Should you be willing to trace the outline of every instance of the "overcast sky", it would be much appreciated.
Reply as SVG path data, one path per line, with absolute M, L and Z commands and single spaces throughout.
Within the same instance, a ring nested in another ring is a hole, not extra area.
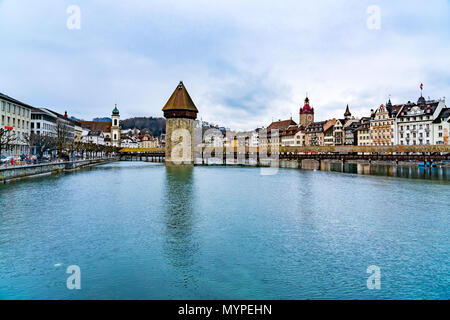
M 354 116 L 364 116 L 391 97 L 393 103 L 402 103 L 419 98 L 419 84 L 424 82 L 424 96 L 434 98 L 450 96 L 450 2 L 445 0 L 417 1 L 305 1 L 185 0 L 181 1 L 109 0 L 0 0 L 0 91 L 34 106 L 49 108 L 88 120 L 98 116 L 109 116 L 117 101 L 122 118 L 137 116 L 162 116 L 162 108 L 179 81 L 183 80 L 199 110 L 199 118 L 235 129 L 251 129 L 269 124 L 273 120 L 292 117 L 297 121 L 299 108 L 308 92 L 318 120 L 342 116 L 348 103 Z M 81 12 L 80 29 L 68 29 L 69 5 L 78 5 Z M 378 26 L 375 11 L 367 9 L 376 4 L 382 15 Z

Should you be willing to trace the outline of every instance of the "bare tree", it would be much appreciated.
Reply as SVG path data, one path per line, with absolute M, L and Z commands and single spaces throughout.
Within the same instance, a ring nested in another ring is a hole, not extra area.
M 29 155 L 31 156 L 33 147 L 34 148 L 36 148 L 36 152 L 39 156 L 41 158 L 46 150 L 51 150 L 55 145 L 55 138 L 48 135 L 42 135 L 33 133 L 27 134 L 29 133 L 26 133 L 23 138 L 24 142 L 26 142 L 29 148 Z
M 83 153 L 84 149 L 84 143 L 80 141 L 75 141 L 74 145 L 74 149 L 77 154 L 78 157 L 78 154 Z
M 72 143 L 74 138 L 73 133 L 70 129 L 70 126 L 66 123 L 63 121 L 59 120 L 57 121 L 56 132 L 56 148 L 58 155 L 59 158 L 63 158 L 65 154 L 67 158 L 67 156 L 66 152 L 69 147 L 69 144 Z
M 17 139 L 17 137 L 16 133 L 11 130 L 2 128 L 0 128 L 0 155 L 2 154 L 3 150 L 8 151 L 13 149 L 14 143 Z

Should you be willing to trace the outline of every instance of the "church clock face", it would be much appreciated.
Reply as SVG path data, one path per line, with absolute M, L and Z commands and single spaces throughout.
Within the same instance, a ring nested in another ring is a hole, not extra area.
M 307 118 L 308 121 L 312 121 L 312 116 L 310 115 L 308 115 Z

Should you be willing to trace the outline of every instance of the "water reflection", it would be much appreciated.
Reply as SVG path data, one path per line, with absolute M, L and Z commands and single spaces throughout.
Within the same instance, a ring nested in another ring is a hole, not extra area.
M 446 181 L 450 181 L 450 168 L 442 167 L 427 168 L 415 166 L 402 166 L 379 164 L 357 163 L 345 163 L 343 166 L 339 163 L 331 163 L 329 169 L 331 171 L 369 175 L 385 176 L 405 178 L 418 179 L 441 180 Z
M 191 277 L 190 268 L 194 262 L 194 257 L 198 249 L 198 243 L 194 237 L 195 217 L 193 183 L 193 166 L 167 166 L 165 183 L 164 198 L 166 209 L 166 215 L 165 217 L 166 227 L 165 252 L 171 264 L 182 270 L 185 281 Z

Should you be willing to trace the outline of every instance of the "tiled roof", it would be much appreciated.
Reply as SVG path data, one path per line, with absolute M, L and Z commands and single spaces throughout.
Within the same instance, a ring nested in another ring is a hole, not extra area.
M 182 81 L 179 84 L 167 102 L 162 111 L 177 110 L 186 110 L 196 112 L 198 113 L 198 110 L 195 105 L 185 87 Z
M 366 129 L 370 128 L 370 123 L 366 122 L 361 124 L 360 124 L 357 129 L 358 131 L 362 130 L 366 130 Z
M 323 128 L 324 133 L 325 132 L 332 128 L 335 124 L 336 123 L 336 119 L 330 119 L 332 120 L 328 120 L 325 124 Z
M 432 122 L 435 123 L 441 123 L 442 121 L 442 119 L 448 119 L 447 122 L 450 122 L 450 108 L 443 108 L 441 111 L 441 112 L 437 118 Z
M 268 126 L 267 131 L 270 132 L 270 130 L 287 130 L 289 126 L 293 125 L 297 126 L 296 122 L 291 119 L 288 120 L 282 120 L 274 122 L 273 122 Z
M 103 133 L 100 131 L 90 131 L 88 134 L 88 136 L 99 136 Z
M 430 115 L 434 114 L 435 111 L 439 103 L 438 101 L 428 101 L 424 104 L 419 104 L 419 105 L 410 102 L 402 106 L 401 112 L 398 115 L 398 117 L 403 117 L 408 116 L 407 114 L 412 108 L 417 107 L 422 110 L 423 114 Z
M 17 104 L 30 108 L 32 108 L 33 107 L 29 105 L 18 100 L 11 97 L 0 92 L 0 98 L 4 99 L 13 103 Z
M 94 131 L 111 132 L 111 128 L 112 124 L 111 122 L 89 121 L 80 121 L 82 127 L 85 128 L 90 129 L 88 130 Z
M 352 126 L 354 127 L 361 121 L 357 119 L 350 119 L 349 121 L 348 119 L 344 126 L 344 128 L 352 127 Z
M 48 111 L 55 115 L 55 116 L 59 118 L 70 122 L 76 125 L 81 126 L 80 121 L 76 121 L 69 118 L 59 113 L 54 111 L 47 108 L 41 108 Z
M 400 112 L 403 107 L 403 105 L 390 105 L 392 106 L 387 106 L 387 110 L 388 110 L 390 118 L 391 117 L 397 117 L 399 112 Z
M 57 115 L 50 111 L 44 108 L 36 108 L 32 107 L 31 112 L 33 114 L 44 114 L 53 118 L 57 118 Z
M 280 134 L 283 136 L 287 136 L 294 135 L 301 130 L 300 129 L 297 125 L 290 125 L 290 126 Z
M 310 123 L 306 129 L 306 132 L 309 133 L 314 133 L 323 132 L 324 125 L 325 125 L 327 121 L 322 121 L 320 122 L 314 122 Z

